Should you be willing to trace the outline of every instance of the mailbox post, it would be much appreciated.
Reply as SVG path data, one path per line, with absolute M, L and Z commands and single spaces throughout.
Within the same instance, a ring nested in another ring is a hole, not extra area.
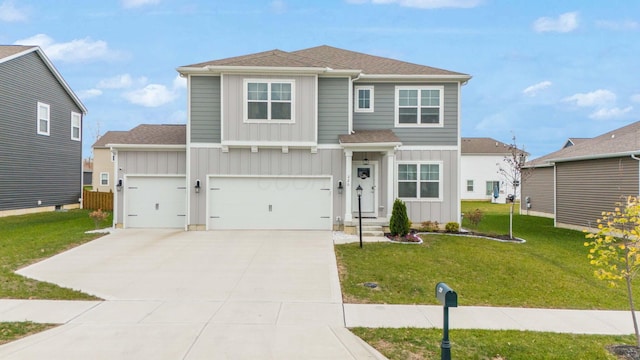
M 449 340 L 449 307 L 457 307 L 457 293 L 451 289 L 448 285 L 443 282 L 437 284 L 435 289 L 436 293 L 436 297 L 443 305 L 444 316 L 443 323 L 443 338 L 441 344 L 441 360 L 451 360 L 451 346 Z

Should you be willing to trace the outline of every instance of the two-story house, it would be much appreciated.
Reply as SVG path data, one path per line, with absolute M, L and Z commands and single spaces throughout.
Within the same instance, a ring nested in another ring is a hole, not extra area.
M 326 46 L 290 52 L 275 50 L 179 67 L 178 72 L 188 80 L 188 113 L 184 172 L 166 168 L 161 149 L 141 155 L 142 149 L 115 146 L 117 177 L 122 186 L 116 197 L 116 223 L 128 227 L 154 222 L 159 226 L 184 226 L 188 229 L 330 229 L 354 224 L 360 211 L 367 221 L 388 222 L 394 200 L 399 197 L 406 203 L 410 219 L 415 222 L 429 220 L 441 222 L 459 221 L 460 211 L 459 171 L 460 147 L 460 88 L 470 79 L 469 75 Z M 162 212 L 182 198 L 187 200 L 168 215 Z M 146 204 L 130 204 L 131 192 L 143 194 L 133 196 Z
M 42 50 L 36 46 L 0 46 L 0 216 L 68 208 L 79 208 L 82 189 L 83 168 L 82 153 L 82 119 L 87 110 Z

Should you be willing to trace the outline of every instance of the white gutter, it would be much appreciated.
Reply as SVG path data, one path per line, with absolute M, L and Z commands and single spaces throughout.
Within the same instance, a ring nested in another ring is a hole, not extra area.
M 459 75 L 412 75 L 390 74 L 364 74 L 364 73 L 359 76 L 363 80 L 383 80 L 392 81 L 401 80 L 406 81 L 417 80 L 422 81 L 426 80 L 433 81 L 439 80 L 446 81 L 461 81 L 466 82 L 472 78 L 470 75 L 461 74 Z
M 589 160 L 609 158 L 629 156 L 633 156 L 640 153 L 640 150 L 636 150 L 632 151 L 629 151 L 617 153 L 599 154 L 595 154 L 574 157 L 562 158 L 552 159 L 546 160 L 550 163 L 563 162 L 583 160 Z
M 125 144 L 106 144 L 105 146 L 112 149 L 123 150 L 160 150 L 158 151 L 167 150 L 186 150 L 186 144 Z

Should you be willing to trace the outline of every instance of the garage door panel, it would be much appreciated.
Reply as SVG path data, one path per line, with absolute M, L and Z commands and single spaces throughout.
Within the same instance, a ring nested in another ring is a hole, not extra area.
M 126 180 L 127 185 L 125 188 L 125 213 L 126 221 L 125 226 L 129 228 L 181 228 L 185 226 L 186 216 L 186 192 L 185 179 L 182 177 L 131 177 Z
M 331 203 L 330 178 L 271 177 L 257 178 L 253 177 L 239 178 L 219 178 L 211 177 L 210 181 L 209 204 L 209 228 L 214 229 L 331 229 Z

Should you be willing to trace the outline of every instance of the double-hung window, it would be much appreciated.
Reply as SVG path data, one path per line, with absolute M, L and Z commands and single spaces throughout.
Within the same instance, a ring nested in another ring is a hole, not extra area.
M 81 115 L 80 113 L 72 112 L 71 115 L 71 139 L 73 140 L 80 141 L 81 139 Z
M 37 105 L 37 134 L 50 136 L 50 106 L 44 103 L 38 102 Z
M 415 87 L 409 86 L 396 86 L 395 103 L 395 125 L 398 127 L 441 127 L 443 124 L 443 86 L 419 86 Z
M 103 186 L 108 186 L 109 184 L 109 173 L 105 172 L 101 172 L 100 175 L 100 185 Z
M 355 86 L 355 112 L 374 112 L 374 86 Z
M 245 80 L 245 122 L 294 122 L 294 82 L 291 80 Z
M 467 180 L 467 192 L 473 192 L 474 190 L 474 180 Z
M 399 198 L 411 199 L 434 200 L 442 200 L 442 162 L 421 162 L 419 163 L 402 163 L 398 164 L 398 178 L 397 186 Z

